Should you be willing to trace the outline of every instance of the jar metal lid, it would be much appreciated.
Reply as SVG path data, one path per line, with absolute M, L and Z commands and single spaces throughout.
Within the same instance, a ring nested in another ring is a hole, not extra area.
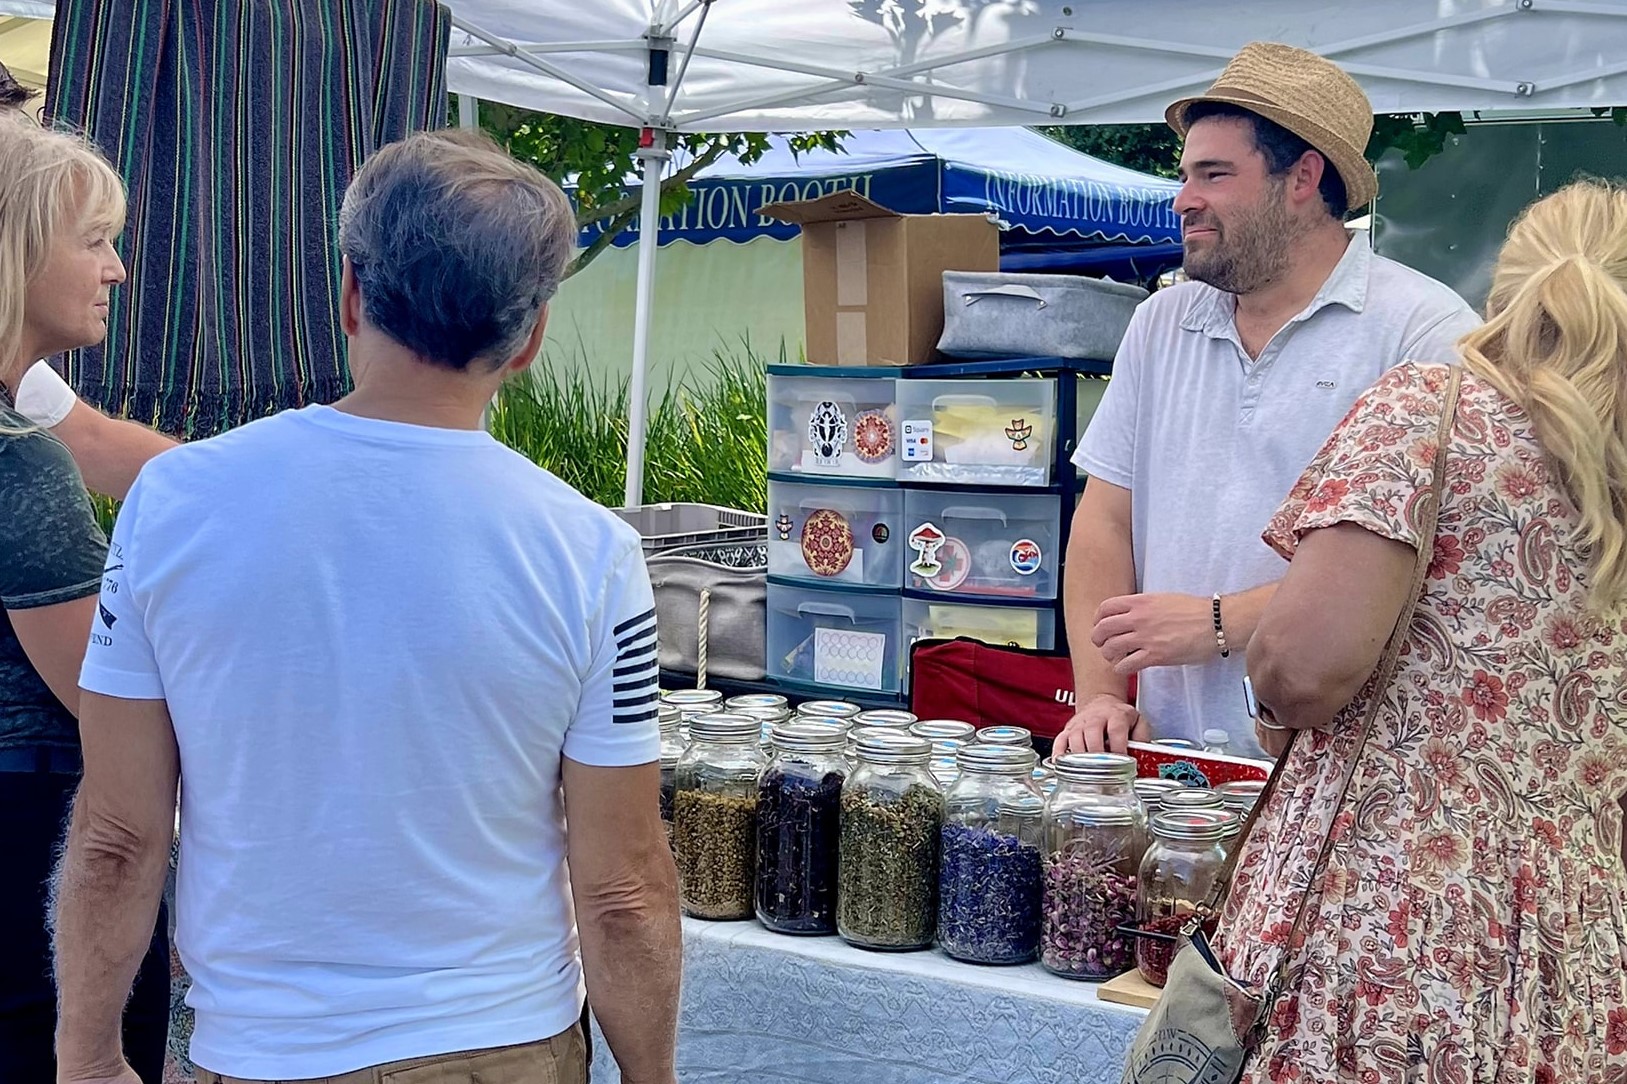
M 810 720 L 795 720 L 782 722 L 774 726 L 770 732 L 770 739 L 775 748 L 786 752 L 839 753 L 845 748 L 847 732 L 837 724 Z
M 1014 746 L 992 745 L 974 743 L 962 746 L 956 755 L 956 762 L 961 771 L 987 775 L 1030 776 L 1036 764 L 1036 756 L 1032 750 Z
M 666 702 L 661 702 L 658 706 L 658 726 L 661 731 L 668 731 L 676 728 L 681 724 L 682 716 L 680 709 L 676 705 Z
M 1228 731 L 1218 728 L 1208 728 L 1203 731 L 1202 740 L 1205 745 L 1228 745 L 1230 741 L 1230 735 Z
M 1151 830 L 1156 838 L 1183 841 L 1216 843 L 1226 838 L 1229 830 L 1239 826 L 1236 816 L 1226 812 L 1210 810 L 1164 811 L 1154 816 L 1151 822 Z
M 726 713 L 731 714 L 745 715 L 769 723 L 775 723 L 789 720 L 792 716 L 790 711 L 786 708 L 767 705 L 747 706 L 736 708 L 728 708 Z
M 929 767 L 930 772 L 941 785 L 947 786 L 959 778 L 960 773 L 954 758 L 932 758 Z
M 1152 744 L 1171 748 L 1187 750 L 1197 750 L 1200 748 L 1197 743 L 1186 739 L 1172 738 L 1167 739 L 1155 739 Z
M 896 709 L 874 709 L 860 712 L 855 718 L 856 725 L 907 729 L 919 720 L 913 712 Z
M 894 730 L 871 727 L 856 737 L 856 749 L 860 761 L 876 764 L 927 764 L 932 758 L 931 743 L 925 739 Z
M 728 698 L 724 703 L 727 710 L 732 711 L 748 708 L 788 708 L 788 700 L 785 696 L 778 694 L 744 694 Z
M 730 744 L 743 744 L 760 740 L 761 724 L 759 720 L 747 715 L 724 713 L 710 713 L 697 716 L 690 720 L 690 732 L 692 740 L 702 742 L 712 742 Z
M 1108 753 L 1071 753 L 1055 758 L 1053 771 L 1061 779 L 1073 782 L 1102 783 L 1130 783 L 1136 778 L 1137 762 L 1127 755 Z
M 1181 787 L 1164 794 L 1162 798 L 1163 808 L 1167 810 L 1195 810 L 1206 809 L 1221 810 L 1224 805 L 1222 797 L 1216 791 L 1205 788 Z
M 1067 815 L 1075 825 L 1091 827 L 1132 827 L 1136 822 L 1135 814 L 1125 807 L 1103 804 L 1089 803 L 1070 809 Z
M 1241 780 L 1223 784 L 1215 789 L 1222 799 L 1224 805 L 1229 809 L 1246 812 L 1252 809 L 1259 799 L 1265 787 L 1265 780 Z
M 1164 796 L 1168 793 L 1182 788 L 1182 784 L 1175 780 L 1148 777 L 1136 779 L 1133 784 L 1137 796 L 1150 805 L 1160 805 Z
M 983 744 L 1017 746 L 1032 746 L 1032 732 L 1026 728 L 1015 726 L 995 726 L 981 729 L 976 732 L 976 741 Z
M 829 699 L 805 701 L 797 705 L 795 714 L 828 718 L 851 719 L 860 714 L 862 710 L 859 705 L 846 701 Z
M 952 758 L 958 755 L 959 750 L 968 744 L 966 741 L 958 739 L 938 739 L 932 741 L 933 751 L 935 756 Z
M 662 698 L 664 702 L 682 707 L 718 704 L 723 700 L 723 695 L 719 690 L 711 689 L 681 689 L 664 692 Z
M 959 740 L 964 741 L 972 738 L 976 730 L 973 724 L 957 720 L 945 720 L 924 720 L 916 722 L 909 727 L 910 733 L 933 740 Z

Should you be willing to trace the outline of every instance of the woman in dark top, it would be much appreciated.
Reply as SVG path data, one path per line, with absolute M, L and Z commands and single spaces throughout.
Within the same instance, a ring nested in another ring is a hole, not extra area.
M 0 1082 L 53 1082 L 55 1005 L 46 917 L 50 871 L 79 773 L 77 676 L 98 615 L 97 597 L 107 552 L 80 475 L 66 448 L 13 410 L 11 390 L 34 359 L 99 342 L 106 336 L 109 290 L 124 279 L 124 268 L 111 243 L 123 227 L 125 204 L 121 180 L 93 148 L 75 136 L 0 119 L 0 827 Z M 162 913 L 125 1018 L 126 1053 L 146 1084 L 160 1084 L 168 1014 L 168 950 Z

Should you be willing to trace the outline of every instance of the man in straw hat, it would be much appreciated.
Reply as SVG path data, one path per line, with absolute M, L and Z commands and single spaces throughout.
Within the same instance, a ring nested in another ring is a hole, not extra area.
M 1225 729 L 1233 752 L 1261 756 L 1240 690 L 1247 644 L 1283 566 L 1259 539 L 1271 513 L 1357 396 L 1388 369 L 1406 359 L 1451 360 L 1455 341 L 1479 322 L 1460 296 L 1432 279 L 1374 254 L 1364 232 L 1345 229 L 1346 214 L 1373 201 L 1378 179 L 1363 154 L 1373 124 L 1370 103 L 1353 79 L 1319 55 L 1281 44 L 1252 42 L 1237 54 L 1206 94 L 1173 103 L 1166 120 L 1185 140 L 1176 210 L 1183 218 L 1187 283 L 1155 293 L 1137 312 L 1121 345 L 1107 392 L 1073 460 L 1090 478 L 1078 508 L 1068 552 L 1065 609 L 1076 677 L 1077 712 L 1058 741 L 1058 751 L 1114 749 L 1151 737 L 1199 739 L 1208 728 Z M 1139 674 L 1138 704 L 1125 700 L 1126 677 Z

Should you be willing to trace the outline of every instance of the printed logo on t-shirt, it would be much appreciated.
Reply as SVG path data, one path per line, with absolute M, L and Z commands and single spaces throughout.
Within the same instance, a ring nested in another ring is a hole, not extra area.
M 1328 378 L 1324 378 L 1317 381 L 1315 386 L 1319 389 L 1324 390 L 1331 390 L 1336 389 L 1337 383 L 1334 379 Z

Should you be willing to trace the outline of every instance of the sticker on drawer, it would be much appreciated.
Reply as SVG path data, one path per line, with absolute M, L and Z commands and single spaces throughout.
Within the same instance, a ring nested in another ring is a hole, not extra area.
M 933 422 L 929 420 L 907 420 L 901 423 L 901 442 L 900 455 L 905 462 L 930 462 L 933 458 Z

